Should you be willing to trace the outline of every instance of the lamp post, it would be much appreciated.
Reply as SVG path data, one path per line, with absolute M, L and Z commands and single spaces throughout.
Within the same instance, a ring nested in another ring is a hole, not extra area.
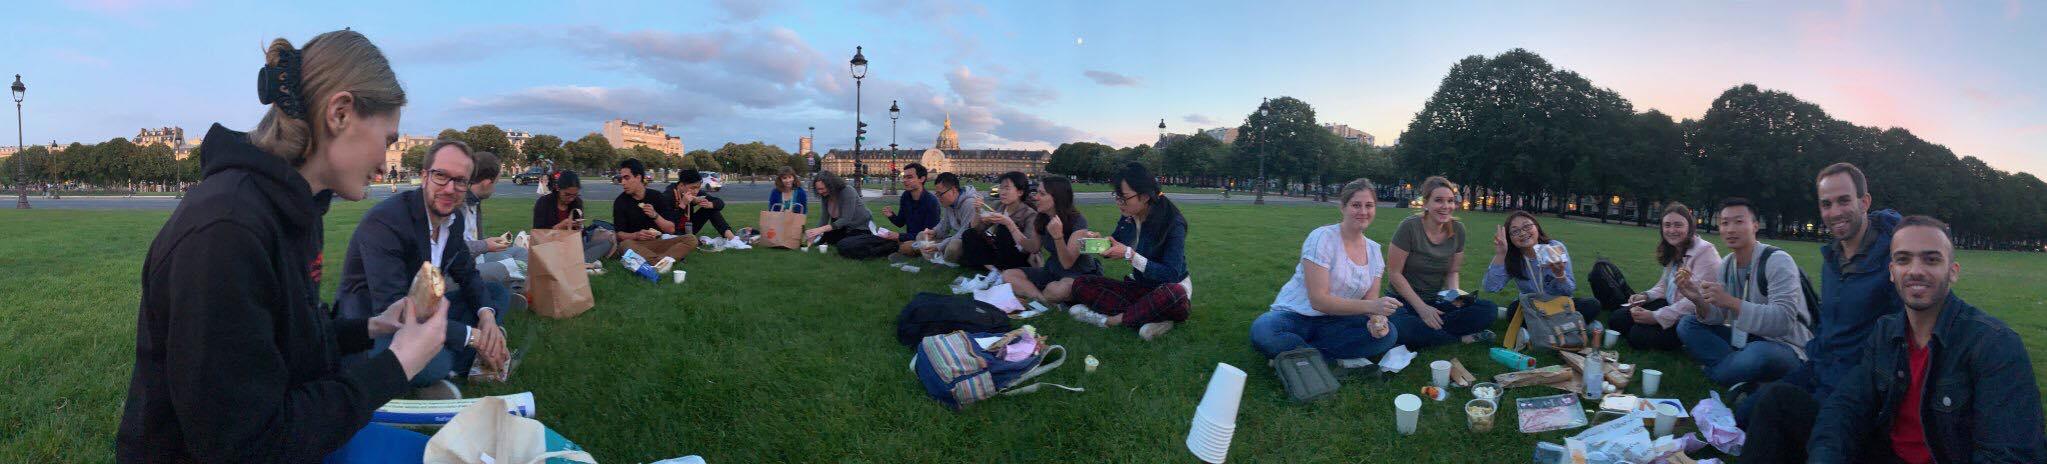
M 897 121 L 900 119 L 900 109 L 897 101 L 892 100 L 889 110 L 889 114 L 891 121 L 891 138 L 889 158 L 889 167 L 891 178 L 898 176 L 897 153 L 896 132 Z M 897 182 L 890 182 L 888 188 L 887 194 L 893 195 L 895 192 L 894 188 Z
M 27 185 L 23 184 L 25 173 L 23 162 L 19 157 L 25 154 L 25 145 L 23 134 L 22 114 L 21 110 L 26 88 L 22 82 L 19 74 L 17 74 L 11 86 L 13 100 L 17 105 L 17 150 L 14 155 L 17 171 L 15 175 L 18 191 L 17 209 L 32 209 L 26 194 Z
M 851 74 L 856 81 L 856 137 L 854 147 L 855 182 L 856 192 L 862 188 L 864 181 L 864 165 L 861 158 L 861 143 L 864 139 L 866 125 L 860 118 L 860 100 L 861 84 L 867 72 L 868 61 L 862 52 L 862 47 L 856 45 L 856 53 L 849 62 Z
M 1165 155 L 1163 151 L 1165 143 L 1165 134 L 1166 127 L 1164 119 L 1161 119 L 1158 125 L 1159 133 L 1159 138 L 1154 147 L 1155 150 L 1161 150 L 1159 157 L 1162 161 Z
M 1266 153 L 1269 142 L 1268 138 L 1270 121 L 1269 99 L 1261 99 L 1261 104 L 1258 110 L 1258 114 L 1261 118 L 1258 137 L 1259 145 L 1259 175 L 1257 183 L 1254 204 L 1259 205 L 1265 204 L 1264 197 L 1264 191 L 1266 187 L 1265 166 Z
M 815 126 L 809 126 L 809 139 L 811 147 L 808 152 L 803 154 L 806 158 L 813 174 L 820 170 L 821 166 L 821 158 L 815 153 Z

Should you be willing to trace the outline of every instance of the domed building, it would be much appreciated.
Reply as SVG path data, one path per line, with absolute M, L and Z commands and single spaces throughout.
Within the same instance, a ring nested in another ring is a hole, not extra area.
M 898 169 L 912 162 L 921 164 L 934 173 L 949 172 L 964 176 L 987 176 L 1016 170 L 1034 176 L 1042 175 L 1050 153 L 1044 150 L 994 149 L 960 149 L 957 132 L 953 128 L 948 114 L 932 148 L 899 150 L 892 154 L 885 144 L 874 150 L 863 145 L 861 156 L 869 176 L 893 176 L 891 169 Z M 851 175 L 855 170 L 852 150 L 833 149 L 826 153 L 822 162 L 823 168 L 842 175 Z

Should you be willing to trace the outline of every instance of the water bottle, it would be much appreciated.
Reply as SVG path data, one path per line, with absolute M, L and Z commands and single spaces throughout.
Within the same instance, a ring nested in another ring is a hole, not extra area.
M 1519 371 L 1531 369 L 1535 368 L 1535 360 L 1530 356 L 1501 347 L 1494 347 L 1490 349 L 1490 355 L 1493 360 L 1514 371 Z
M 1594 351 L 1591 355 L 1585 357 L 1583 373 L 1584 398 L 1590 400 L 1597 400 L 1602 398 L 1604 393 L 1603 366 L 1603 357 Z

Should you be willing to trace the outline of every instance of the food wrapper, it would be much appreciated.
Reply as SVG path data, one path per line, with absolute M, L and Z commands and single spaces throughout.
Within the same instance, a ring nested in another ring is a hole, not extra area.
M 1714 393 L 1713 397 L 1702 400 L 1689 411 L 1690 415 L 1707 443 L 1729 455 L 1739 456 L 1745 440 L 1745 432 L 1738 428 L 1732 412 L 1718 399 L 1718 395 Z
M 420 269 L 415 275 L 408 294 L 417 320 L 423 322 L 432 317 L 446 291 L 446 282 L 441 272 L 430 262 L 423 262 Z
M 1528 398 L 1520 398 L 1516 400 L 1518 425 L 1520 431 L 1524 433 L 1536 433 L 1569 428 L 1581 427 L 1587 424 L 1587 417 L 1576 394 L 1561 394 L 1549 396 Z
M 1629 384 L 1636 367 L 1631 364 L 1622 364 L 1618 362 L 1618 354 L 1611 351 L 1602 351 L 1598 354 L 1602 357 L 1602 364 L 1604 368 L 1602 374 L 1605 381 L 1612 384 L 1619 389 L 1625 389 Z M 1571 369 L 1581 372 L 1585 361 L 1585 355 L 1575 352 L 1559 350 L 1558 354 Z
M 1463 366 L 1459 360 L 1453 357 L 1450 361 L 1451 365 L 1450 379 L 1453 384 L 1459 387 L 1470 387 L 1476 380 L 1475 376 Z
M 1499 374 L 1494 377 L 1494 382 L 1499 384 L 1504 388 L 1512 388 L 1535 385 L 1549 385 L 1561 382 L 1566 383 L 1575 383 L 1575 375 L 1573 371 L 1563 366 L 1553 365 L 1530 370 Z

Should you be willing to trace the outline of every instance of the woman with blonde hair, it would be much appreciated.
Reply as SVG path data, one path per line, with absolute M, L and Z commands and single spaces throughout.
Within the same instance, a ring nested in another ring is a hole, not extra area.
M 134 369 L 115 445 L 120 462 L 420 462 L 427 436 L 368 423 L 374 409 L 410 390 L 407 380 L 424 369 L 446 340 L 446 299 L 430 307 L 415 307 L 403 298 L 368 320 L 332 320 L 319 294 L 323 265 L 323 216 L 332 197 L 361 201 L 371 180 L 382 173 L 385 149 L 398 138 L 400 109 L 408 100 L 382 52 L 360 33 L 344 30 L 318 35 L 299 49 L 281 38 L 271 43 L 259 73 L 258 98 L 270 109 L 250 134 L 213 125 L 203 141 L 203 177 L 158 232 L 143 266 Z M 369 350 L 373 337 L 392 336 L 392 345 L 347 368 L 337 368 L 341 354 Z
M 1405 304 L 1392 319 L 1404 345 L 1415 348 L 1458 342 L 1470 343 L 1490 341 L 1497 335 L 1488 329 L 1497 316 L 1497 307 L 1494 303 L 1466 294 L 1459 285 L 1460 270 L 1464 262 L 1467 234 L 1463 223 L 1452 215 L 1460 207 L 1458 185 L 1440 176 L 1426 178 L 1420 191 L 1423 203 L 1420 214 L 1406 218 L 1397 227 L 1388 249 L 1386 274 L 1392 294 Z

